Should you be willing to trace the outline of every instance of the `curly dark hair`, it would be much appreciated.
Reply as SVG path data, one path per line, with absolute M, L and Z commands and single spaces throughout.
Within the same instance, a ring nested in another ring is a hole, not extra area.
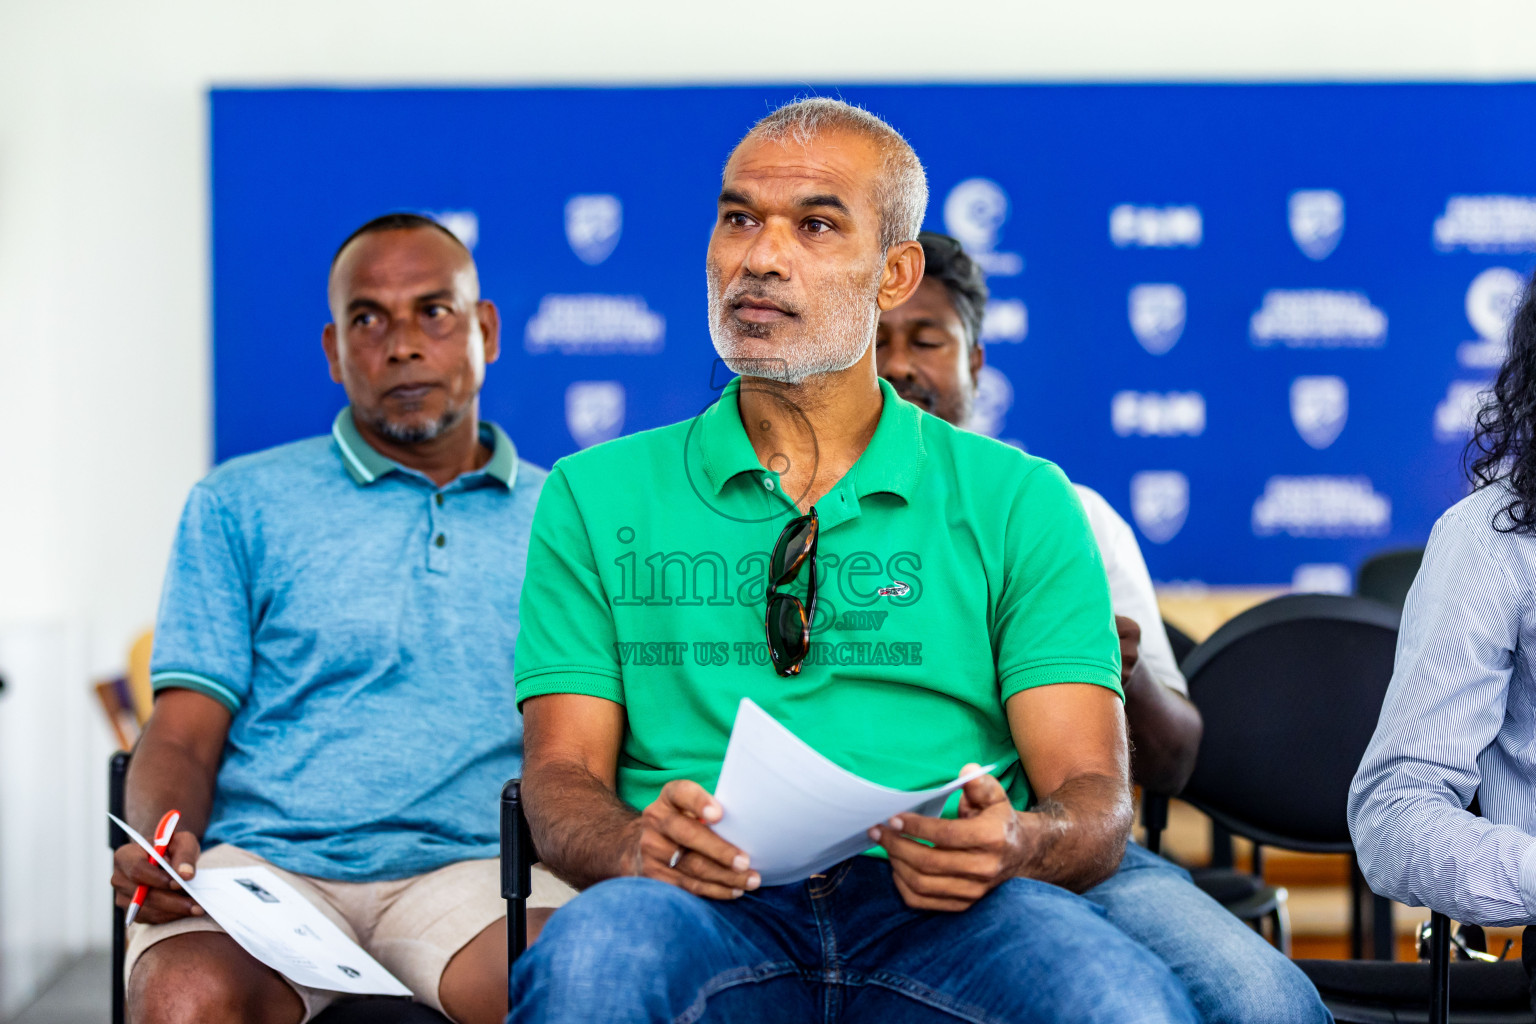
M 1531 278 L 1509 328 L 1509 353 L 1501 368 L 1490 397 L 1477 412 L 1475 430 L 1462 456 L 1463 469 L 1474 491 L 1501 482 L 1511 491 L 1511 499 L 1496 512 L 1492 526 L 1501 533 L 1536 534 L 1536 277 Z
M 936 232 L 924 231 L 917 236 L 923 247 L 926 262 L 925 277 L 938 280 L 944 287 L 966 330 L 970 344 L 975 347 L 981 343 L 981 327 L 989 295 L 984 272 L 976 262 L 966 253 L 957 239 Z

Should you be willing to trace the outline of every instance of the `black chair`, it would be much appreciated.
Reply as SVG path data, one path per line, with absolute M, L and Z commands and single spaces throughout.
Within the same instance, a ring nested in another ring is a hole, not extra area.
M 1254 874 L 1261 874 L 1263 845 L 1319 853 L 1352 853 L 1346 818 L 1347 789 L 1374 728 L 1392 669 L 1398 617 L 1391 610 L 1362 599 L 1329 595 L 1292 595 L 1271 600 L 1232 619 L 1195 650 L 1183 665 L 1193 699 L 1206 723 L 1194 773 L 1181 796 L 1223 828 L 1255 842 Z M 1282 950 L 1287 947 L 1283 895 L 1269 901 L 1262 890 L 1251 895 L 1239 916 L 1268 916 L 1276 921 Z M 1392 958 L 1389 902 L 1375 900 L 1376 948 L 1378 958 Z M 1167 799 L 1149 795 L 1148 846 L 1156 850 Z M 1352 931 L 1359 944 L 1366 916 L 1357 910 Z
M 1328 595 L 1295 595 L 1275 599 L 1234 618 L 1199 646 L 1183 665 L 1193 699 L 1205 718 L 1205 731 L 1192 778 L 1182 797 L 1231 831 L 1262 844 L 1313 852 L 1352 852 L 1346 821 L 1347 790 L 1374 729 L 1393 666 L 1398 613 L 1374 600 Z M 1389 902 L 1371 894 L 1377 961 L 1298 960 L 1340 1024 L 1403 1022 L 1437 1024 L 1533 1024 L 1525 969 L 1520 963 L 1450 963 L 1450 922 L 1439 913 L 1432 916 L 1429 963 L 1387 963 L 1394 953 Z M 1364 899 L 1354 901 L 1354 950 L 1360 953 Z
M 1422 562 L 1424 551 L 1421 547 L 1389 551 L 1375 555 L 1362 564 L 1357 574 L 1355 592 L 1359 596 L 1379 601 L 1401 612 L 1407 595 Z
M 1251 874 L 1235 871 L 1232 833 L 1218 823 L 1211 821 L 1211 859 L 1208 868 L 1197 868 L 1192 872 L 1198 885 L 1230 909 L 1235 909 L 1239 915 L 1252 914 L 1263 915 L 1271 912 L 1262 905 L 1253 901 L 1267 888 L 1260 879 Z M 1163 627 L 1177 664 L 1182 667 L 1198 643 L 1180 628 L 1165 621 Z M 1160 806 L 1143 806 L 1143 823 L 1159 813 Z M 1279 901 L 1279 890 L 1270 890 L 1270 898 Z M 1166 827 L 1166 819 L 1157 824 L 1158 832 Z
M 1525 929 L 1521 962 L 1454 962 L 1452 948 L 1454 942 L 1466 961 L 1474 960 L 1467 946 L 1486 954 L 1486 935 L 1482 927 L 1463 925 L 1458 934 L 1445 914 L 1433 911 L 1429 922 L 1420 932 L 1419 957 L 1427 962 L 1391 964 L 1342 961 L 1303 961 L 1299 964 L 1323 993 L 1330 993 L 1338 1024 L 1375 1024 L 1383 1020 L 1449 1024 L 1534 1024 L 1530 992 L 1530 974 L 1536 963 L 1536 928 Z M 1481 813 L 1476 795 L 1467 810 L 1476 815 Z
M 1176 662 L 1181 667 L 1197 645 L 1196 641 L 1181 629 L 1163 620 L 1162 624 Z
M 448 1018 L 427 1006 L 403 998 L 385 997 L 346 998 L 332 1005 L 314 1018 L 314 1024 L 447 1024 Z M 126 949 L 124 913 L 114 902 L 112 909 L 112 1024 L 125 1024 L 126 1017 L 123 973 Z M 112 755 L 109 764 L 109 811 L 122 819 L 125 802 L 125 781 L 131 754 L 120 751 Z M 130 839 L 119 827 L 109 821 L 109 848 L 115 850 Z
M 1497 963 L 1451 962 L 1451 923 L 1443 913 L 1430 916 L 1429 962 L 1401 963 L 1341 960 L 1301 960 L 1296 962 L 1318 989 L 1339 1024 L 1533 1024 L 1530 998 L 1529 962 L 1507 961 Z M 1528 957 L 1536 955 L 1536 929 L 1526 929 L 1525 940 Z

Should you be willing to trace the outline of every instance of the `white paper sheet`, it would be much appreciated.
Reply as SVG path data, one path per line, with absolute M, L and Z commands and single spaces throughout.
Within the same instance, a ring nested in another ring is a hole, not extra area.
M 109 817 L 143 848 L 238 944 L 258 960 L 302 986 L 348 993 L 411 996 L 411 991 L 354 942 L 292 886 L 266 867 L 201 868 L 190 881 L 182 879 L 140 834 L 110 813 Z
M 748 854 L 764 886 L 799 882 L 873 846 L 867 829 L 903 812 L 937 816 L 949 794 L 975 778 L 992 771 L 996 765 L 981 768 L 943 785 L 920 791 L 900 791 L 872 783 L 836 765 L 794 735 L 750 699 L 741 700 L 715 793 L 724 813 L 713 831 Z

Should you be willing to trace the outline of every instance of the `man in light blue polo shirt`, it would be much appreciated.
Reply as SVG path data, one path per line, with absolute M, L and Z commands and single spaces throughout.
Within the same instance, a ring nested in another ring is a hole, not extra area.
M 545 471 L 520 461 L 509 437 L 477 416 L 485 365 L 498 356 L 496 307 L 480 298 L 473 260 L 458 239 L 425 217 L 393 215 L 367 223 L 342 245 L 332 266 L 325 353 L 349 400 L 328 434 L 232 460 L 195 486 L 186 504 L 164 588 L 151 669 L 157 705 L 135 754 L 127 786 L 127 819 L 146 835 L 171 807 L 183 815 L 167 858 L 188 877 L 199 867 L 263 864 L 280 873 L 411 989 L 417 998 L 462 1022 L 498 1021 L 505 1012 L 505 940 L 497 863 L 496 794 L 521 765 L 522 739 L 513 704 L 513 657 L 529 527 Z M 139 883 L 152 889 L 129 939 L 129 1007 L 135 1023 L 229 1020 L 300 1022 L 322 1009 L 336 994 L 293 985 L 242 951 L 131 845 L 117 851 L 114 885 L 122 906 Z M 559 902 L 556 882 L 543 876 L 544 902 Z

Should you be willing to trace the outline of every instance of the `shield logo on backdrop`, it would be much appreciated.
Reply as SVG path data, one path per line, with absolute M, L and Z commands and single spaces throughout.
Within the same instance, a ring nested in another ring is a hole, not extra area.
M 970 415 L 966 424 L 966 429 L 992 437 L 998 437 L 1005 425 L 1007 414 L 1014 402 L 1014 390 L 1007 376 L 989 364 L 984 364 L 979 372 Z
M 477 244 L 479 227 L 477 213 L 472 210 L 459 210 L 455 211 L 444 211 L 427 214 L 459 239 L 467 249 L 474 250 Z
M 1134 474 L 1130 482 L 1131 503 L 1133 516 L 1143 535 L 1154 543 L 1166 543 L 1178 534 L 1185 522 L 1189 506 L 1189 486 L 1187 477 L 1179 471 L 1144 471 Z
M 1306 256 L 1314 260 L 1323 260 L 1333 252 L 1341 239 L 1344 226 L 1344 202 L 1339 193 L 1331 190 L 1297 190 L 1290 195 L 1288 205 L 1290 230 L 1297 245 Z
M 625 412 L 625 389 L 619 381 L 577 381 L 568 386 L 565 398 L 566 421 L 571 436 L 584 448 L 616 438 L 622 431 Z
M 1141 284 L 1131 288 L 1128 294 L 1128 312 L 1130 325 L 1137 339 L 1146 351 L 1154 355 L 1161 355 L 1169 351 L 1180 338 L 1186 322 L 1186 296 L 1181 287 L 1174 284 Z
M 1304 376 L 1295 378 L 1290 389 L 1290 406 L 1293 422 L 1302 439 L 1313 448 L 1321 450 L 1331 445 L 1338 437 L 1346 424 L 1348 412 L 1348 389 L 1344 380 L 1336 376 Z
M 622 205 L 616 196 L 609 194 L 572 195 L 565 205 L 565 228 L 568 241 L 574 253 L 588 265 L 599 265 L 612 253 L 619 241 L 622 225 Z

